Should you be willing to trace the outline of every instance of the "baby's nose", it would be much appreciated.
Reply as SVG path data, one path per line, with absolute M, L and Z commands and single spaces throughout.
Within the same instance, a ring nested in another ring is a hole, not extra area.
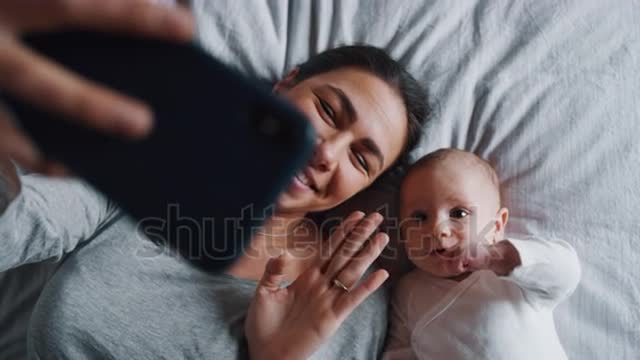
M 445 220 L 439 223 L 434 222 L 431 227 L 433 236 L 439 239 L 451 237 L 452 232 L 451 229 L 451 224 L 449 224 L 449 222 Z
M 449 249 L 453 248 L 457 246 L 457 239 L 452 235 L 452 231 L 450 225 L 451 224 L 444 223 L 437 226 L 435 234 L 434 233 L 435 237 L 438 241 L 439 248 Z
M 451 236 L 451 230 L 449 226 L 447 225 L 439 225 L 437 229 L 437 237 L 441 239 L 450 238 Z

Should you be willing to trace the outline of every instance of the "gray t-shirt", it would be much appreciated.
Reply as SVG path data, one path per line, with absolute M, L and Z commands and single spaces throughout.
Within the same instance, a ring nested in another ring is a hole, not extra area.
M 170 252 L 154 244 L 137 231 L 135 223 L 90 187 L 80 181 L 53 179 L 36 176 L 24 176 L 22 193 L 0 218 L 0 239 L 1 243 L 0 272 L 22 264 L 54 258 L 61 260 L 60 266 L 44 289 L 33 313 L 28 333 L 28 353 L 31 358 L 101 358 L 168 359 L 191 358 L 224 359 L 248 358 L 243 328 L 244 319 L 257 282 L 222 274 L 213 275 L 201 272 Z M 380 289 L 352 313 L 328 342 L 312 356 L 317 359 L 374 359 L 382 352 L 386 330 L 387 292 Z

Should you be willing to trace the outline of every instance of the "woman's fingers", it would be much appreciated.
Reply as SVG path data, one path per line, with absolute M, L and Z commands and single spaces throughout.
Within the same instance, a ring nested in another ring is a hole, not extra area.
M 345 266 L 333 277 L 339 281 L 350 289 L 356 285 L 366 271 L 378 257 L 388 243 L 389 239 L 388 235 L 385 233 L 379 233 L 357 254 L 351 258 L 347 265 Z
M 106 31 L 116 31 L 175 40 L 184 41 L 191 39 L 194 33 L 194 25 L 193 18 L 187 10 L 177 7 L 161 6 L 147 0 L 66 0 L 67 5 L 62 14 L 66 19 L 66 25 L 79 26 Z
M 364 217 L 365 216 L 364 212 L 359 211 L 355 211 L 342 221 L 342 222 L 333 232 L 326 241 L 321 246 L 321 251 L 318 257 L 320 263 L 320 267 L 324 272 L 331 261 L 333 256 L 347 236 Z
M 149 107 L 134 99 L 124 96 L 92 83 L 42 58 L 17 42 L 13 41 L 0 42 L 0 89 L 22 98 L 34 104 L 65 115 L 69 118 L 85 125 L 115 134 L 136 138 L 144 136 L 150 131 L 152 124 L 152 114 Z
M 373 273 L 352 290 L 337 298 L 335 308 L 336 313 L 346 317 L 370 295 L 380 287 L 389 276 L 388 272 L 381 268 Z
M 348 265 L 344 267 L 340 273 L 335 276 L 346 284 L 352 286 L 356 284 L 380 255 L 387 245 L 389 241 L 389 236 L 385 233 L 379 233 L 370 240 L 362 251 L 352 258 Z
M 188 11 L 182 8 L 158 5 L 150 0 L 45 0 L 39 1 L 3 0 L 0 4 L 0 89 L 50 111 L 56 112 L 85 125 L 114 134 L 135 138 L 144 137 L 152 128 L 152 113 L 150 108 L 138 101 L 90 82 L 48 61 L 21 44 L 16 36 L 23 32 L 64 29 L 88 29 L 135 34 L 179 41 L 188 41 L 194 36 L 194 21 Z M 33 146 L 22 137 L 13 135 L 14 150 L 12 155 L 24 165 L 36 170 L 39 161 Z
M 41 154 L 29 139 L 15 127 L 12 120 L 9 115 L 4 109 L 0 107 L 0 159 L 12 159 L 16 161 L 22 166 L 33 171 L 41 171 L 44 166 L 44 160 Z
M 280 289 L 280 285 L 285 279 L 285 270 L 287 266 L 290 259 L 288 253 L 285 252 L 277 257 L 269 259 L 265 267 L 265 271 L 258 285 L 258 290 L 262 289 L 270 291 L 275 291 Z
M 372 213 L 361 221 L 347 233 L 340 245 L 331 255 L 331 259 L 327 267 L 323 272 L 329 279 L 333 279 L 337 274 L 341 272 L 344 266 L 348 264 L 357 253 L 362 249 L 363 245 L 366 241 L 382 222 L 384 218 L 378 213 Z M 345 283 L 346 286 L 350 285 Z
M 1 22 L 13 30 L 19 32 L 75 28 L 92 29 L 102 31 L 112 31 L 156 37 L 172 40 L 187 41 L 194 36 L 194 23 L 192 15 L 184 8 L 159 5 L 150 0 L 52 0 L 36 1 L 14 0 L 3 0 L 0 9 L 3 14 L 0 18 Z
M 31 171 L 37 172 L 53 176 L 66 176 L 70 173 L 65 166 L 59 163 L 46 160 L 31 141 L 19 129 L 14 126 L 14 120 L 4 108 L 0 105 L 0 164 L 7 159 L 15 161 L 22 167 Z

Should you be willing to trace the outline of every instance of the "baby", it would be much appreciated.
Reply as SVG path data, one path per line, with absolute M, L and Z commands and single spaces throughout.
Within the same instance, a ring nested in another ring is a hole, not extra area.
M 509 215 L 508 210 L 501 206 L 499 180 L 491 164 L 471 153 L 454 149 L 442 149 L 425 156 L 412 166 L 403 182 L 401 190 L 401 228 L 408 256 L 417 268 L 399 281 L 392 300 L 390 327 L 384 359 L 567 359 L 556 332 L 552 312 L 554 308 L 571 294 L 579 282 L 580 268 L 575 251 L 565 241 L 505 238 L 505 228 Z

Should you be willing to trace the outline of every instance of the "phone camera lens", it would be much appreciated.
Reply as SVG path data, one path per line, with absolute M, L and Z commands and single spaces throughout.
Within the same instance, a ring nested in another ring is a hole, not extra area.
M 257 110 L 251 118 L 251 123 L 256 135 L 264 141 L 281 145 L 289 144 L 292 140 L 292 129 L 288 126 L 288 122 L 278 115 L 271 112 L 263 111 L 257 112 Z
M 265 116 L 260 118 L 259 119 L 257 124 L 260 132 L 268 136 L 274 137 L 280 134 L 281 128 L 281 122 L 277 119 L 271 116 Z
M 266 116 L 262 122 L 261 126 L 262 132 L 270 136 L 277 136 L 280 131 L 280 121 L 277 119 L 273 117 L 269 116 Z

